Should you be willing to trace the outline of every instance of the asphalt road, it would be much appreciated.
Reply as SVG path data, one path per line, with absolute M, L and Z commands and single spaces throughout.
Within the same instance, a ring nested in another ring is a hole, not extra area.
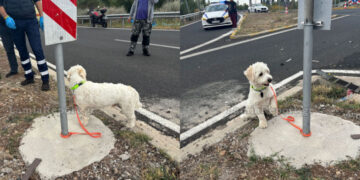
M 181 43 L 180 48 L 181 46 L 181 51 L 185 50 L 204 43 L 220 36 L 231 31 L 233 27 L 229 26 L 217 27 L 206 30 L 203 29 L 201 21 L 192 24 L 190 24 L 181 28 L 180 36 L 181 38 Z M 238 16 L 238 20 L 240 20 L 240 16 Z
M 201 21 L 199 21 L 195 23 L 181 28 L 180 36 L 181 38 L 181 51 L 185 50 L 200 44 L 204 43 L 209 40 L 213 39 L 222 35 L 232 30 L 231 26 L 219 27 L 214 28 L 206 30 L 203 29 Z
M 206 119 L 213 116 L 239 102 L 247 96 L 248 88 L 248 83 L 243 72 L 249 65 L 257 61 L 262 61 L 268 64 L 276 83 L 302 70 L 303 48 L 303 31 L 299 30 L 294 30 L 262 39 L 234 46 L 185 59 L 181 61 L 182 102 L 182 115 L 181 119 L 182 123 L 182 132 L 200 123 Z M 332 31 L 314 31 L 314 54 L 313 59 L 316 60 L 313 64 L 314 69 L 322 68 L 343 69 L 360 69 L 360 10 L 335 11 L 336 14 L 349 14 L 350 16 L 340 19 L 332 21 Z M 203 49 L 208 49 L 237 42 L 242 40 L 229 41 L 223 40 L 205 47 Z M 193 113 L 192 109 L 201 109 L 197 113 Z M 187 35 L 182 34 L 182 37 Z
M 152 55 L 148 57 L 143 56 L 141 44 L 138 44 L 135 56 L 131 57 L 125 57 L 129 47 L 129 42 L 123 42 L 115 41 L 115 39 L 126 40 L 130 40 L 130 31 L 125 29 L 80 28 L 78 28 L 78 39 L 77 41 L 64 44 L 64 60 L 66 70 L 72 66 L 78 64 L 82 65 L 87 71 L 89 81 L 120 83 L 130 85 L 138 91 L 146 108 L 160 115 L 179 124 L 178 112 L 179 96 L 180 92 L 179 79 L 179 49 L 167 48 L 165 47 L 151 46 L 150 49 Z M 163 45 L 179 47 L 179 31 L 160 31 L 154 30 L 151 36 L 151 43 Z M 46 59 L 53 64 L 55 64 L 54 50 L 54 46 L 45 46 Z M 142 38 L 138 38 L 140 43 Z

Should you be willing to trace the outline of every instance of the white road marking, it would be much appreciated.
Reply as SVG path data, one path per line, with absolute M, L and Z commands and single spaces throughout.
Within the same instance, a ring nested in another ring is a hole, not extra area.
M 194 47 L 184 50 L 180 52 L 180 55 L 190 52 L 205 46 L 213 43 L 227 36 L 230 36 L 233 32 L 235 30 L 232 30 L 228 32 L 213 39 L 202 44 L 200 44 Z M 237 23 L 238 25 L 239 21 L 243 18 L 243 16 L 239 14 L 240 17 Z
M 192 128 L 185 132 L 180 134 L 180 141 L 183 141 L 187 139 L 192 137 L 192 136 L 197 134 L 203 130 L 207 128 L 220 121 L 226 117 L 246 106 L 246 104 L 247 100 L 245 100 L 219 114 L 200 124 Z M 283 86 L 300 77 L 303 75 L 303 71 L 299 71 L 299 72 L 289 77 L 274 85 L 273 86 L 275 90 Z M 321 71 L 328 73 L 351 74 L 360 75 L 360 70 L 346 70 L 328 69 L 324 69 Z M 312 70 L 312 73 L 316 73 L 316 70 Z
M 183 56 L 180 57 L 180 60 L 184 60 L 192 57 L 197 56 L 208 53 L 216 51 L 227 48 L 243 44 L 254 41 L 261 39 L 262 39 L 273 36 L 287 32 L 291 31 L 296 29 L 297 28 L 293 28 L 291 29 L 290 29 L 278 32 L 272 34 L 268 34 L 263 36 L 253 38 L 242 41 L 240 41 L 235 43 L 229 44 L 222 46 L 206 50 L 202 51 L 187 55 Z
M 202 44 L 200 44 L 194 47 L 184 50 L 180 52 L 180 55 L 187 53 L 191 51 L 193 51 L 202 47 L 213 43 L 223 38 L 232 34 L 233 30 L 230 31 L 218 37 L 206 42 Z
M 182 26 L 180 27 L 182 28 L 192 25 L 196 23 L 201 22 L 201 20 L 200 20 L 193 22 L 189 24 Z
M 276 32 L 253 38 L 242 41 L 237 42 L 229 44 L 214 48 L 202 51 L 187 55 L 183 56 L 180 57 L 180 60 L 184 60 L 193 57 L 208 53 L 216 51 L 227 48 L 243 44 L 254 41 L 262 39 L 273 36 L 284 33 L 292 31 L 297 29 L 297 27 L 296 27 L 294 28 L 293 28 L 277 32 Z M 347 17 L 350 15 L 346 15 L 344 16 L 338 17 L 331 20 L 335 20 Z
M 150 43 L 150 46 L 155 46 L 167 48 L 176 49 L 180 49 L 180 47 L 174 46 L 165 45 L 157 44 Z M 114 41 L 123 42 L 128 43 L 132 42 L 128 40 L 114 39 Z M 136 43 L 139 44 L 141 44 L 141 42 Z
M 172 29 L 152 29 L 152 31 L 161 31 L 176 32 L 180 32 L 180 30 Z M 114 30 L 122 30 L 131 31 L 131 28 L 100 28 L 99 26 L 99 29 L 102 29 L 107 30 L 105 29 Z M 97 27 L 80 26 L 77 26 L 78 28 L 89 29 L 96 29 Z

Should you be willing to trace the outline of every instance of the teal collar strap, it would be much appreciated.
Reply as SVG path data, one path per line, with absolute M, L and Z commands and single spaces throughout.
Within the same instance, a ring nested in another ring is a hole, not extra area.
M 251 88 L 255 90 L 256 91 L 261 92 L 267 88 L 267 86 L 263 86 L 260 88 L 256 88 L 252 85 L 251 84 Z
M 73 86 L 73 87 L 70 89 L 74 91 L 75 90 L 85 83 L 87 81 L 81 81 L 81 82 Z

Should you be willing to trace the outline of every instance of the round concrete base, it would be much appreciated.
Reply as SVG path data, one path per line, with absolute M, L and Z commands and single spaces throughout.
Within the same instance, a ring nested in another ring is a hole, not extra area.
M 32 127 L 28 129 L 21 141 L 20 152 L 24 161 L 29 165 L 36 158 L 40 158 L 42 161 L 38 167 L 37 170 L 42 179 L 54 179 L 57 177 L 68 174 L 81 169 L 89 165 L 94 162 L 99 161 L 109 154 L 110 150 L 114 148 L 115 140 L 114 136 L 111 130 L 106 127 L 101 121 L 93 116 L 92 115 L 86 128 L 91 132 L 102 132 L 102 138 L 92 138 L 87 135 L 74 135 L 65 139 L 60 136 L 61 129 L 60 126 L 60 116 L 58 112 L 57 114 L 51 115 L 44 117 L 40 117 L 34 120 Z M 68 119 L 69 131 L 83 132 L 74 113 L 68 113 Z
M 274 158 L 284 157 L 290 164 L 296 168 L 300 168 L 306 164 L 311 165 L 309 164 L 319 163 L 324 166 L 327 166 L 342 160 L 346 160 L 349 158 L 356 158 L 360 153 L 360 140 L 354 140 L 349 136 L 352 134 L 360 134 L 360 127 L 349 121 L 333 116 L 317 113 L 311 113 L 311 127 L 312 137 L 303 137 L 296 128 L 292 126 L 286 121 L 277 116 L 268 122 L 268 128 L 264 129 L 256 128 L 250 137 L 248 154 L 249 156 L 254 153 L 261 157 L 267 157 L 274 156 Z M 299 127 L 302 127 L 302 112 L 293 112 L 290 114 L 285 114 L 282 116 L 286 117 L 289 115 L 295 117 L 295 124 L 299 125 Z

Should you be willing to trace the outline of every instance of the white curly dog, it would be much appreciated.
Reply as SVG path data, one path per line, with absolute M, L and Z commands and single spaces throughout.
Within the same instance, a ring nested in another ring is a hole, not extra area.
M 70 86 L 74 93 L 77 105 L 84 125 L 87 125 L 92 110 L 100 109 L 118 104 L 121 108 L 122 113 L 126 116 L 128 120 L 127 127 L 131 128 L 135 126 L 136 119 L 135 114 L 135 110 L 141 108 L 142 106 L 138 92 L 130 86 L 125 85 L 121 84 L 105 83 L 95 83 L 90 81 L 86 81 L 86 71 L 81 65 L 77 65 L 70 68 L 67 72 L 67 77 Z
M 267 128 L 267 121 L 264 113 L 265 111 L 269 112 L 275 116 L 278 114 L 277 107 L 273 91 L 269 88 L 273 86 L 271 83 L 273 79 L 271 75 L 268 67 L 265 63 L 261 62 L 256 62 L 248 67 L 246 71 L 244 71 L 244 75 L 246 76 L 250 83 L 250 87 L 245 113 L 241 115 L 241 118 L 246 119 L 251 118 L 258 117 L 259 121 L 259 128 Z

